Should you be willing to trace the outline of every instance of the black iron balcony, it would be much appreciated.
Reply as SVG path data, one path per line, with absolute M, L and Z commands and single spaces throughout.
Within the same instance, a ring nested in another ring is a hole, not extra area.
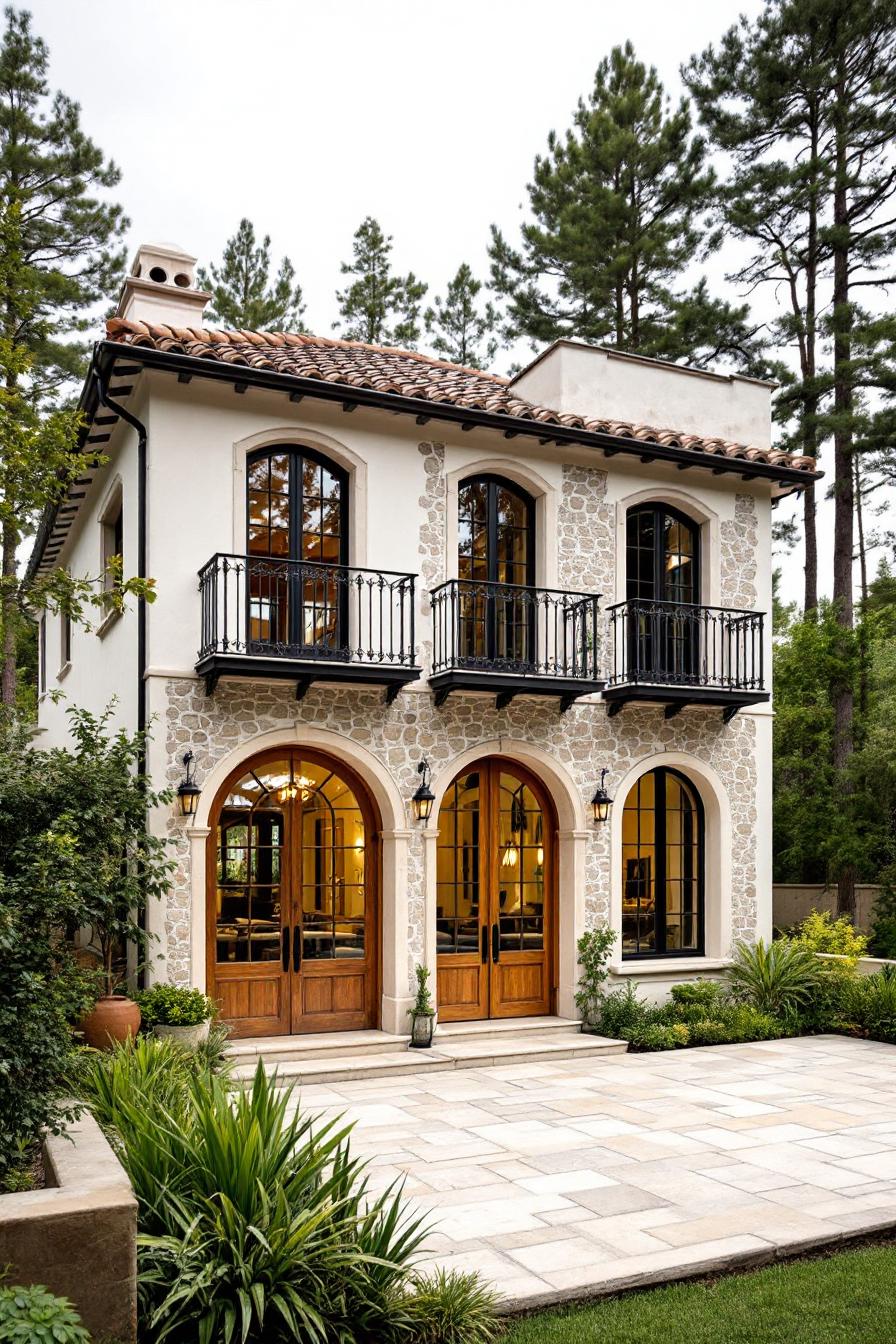
M 598 636 L 598 596 L 482 581 L 455 579 L 442 584 L 431 593 L 433 621 L 433 667 L 430 682 L 436 694 L 436 704 L 440 706 L 453 691 L 488 691 L 494 693 L 499 708 L 520 694 L 558 696 L 561 713 L 579 697 L 600 690 Z
M 203 633 L 196 667 L 211 694 L 222 675 L 294 679 L 299 700 L 316 681 L 366 682 L 387 687 L 386 700 L 393 700 L 403 685 L 420 677 L 420 669 L 415 662 L 415 576 L 275 557 L 216 554 L 199 573 Z
M 670 602 L 627 601 L 608 608 L 610 668 L 604 697 L 609 703 L 609 715 L 617 713 L 630 701 L 663 702 L 667 719 L 672 717 L 688 704 L 721 705 L 726 723 L 742 707 L 770 699 L 764 684 L 764 613 Z

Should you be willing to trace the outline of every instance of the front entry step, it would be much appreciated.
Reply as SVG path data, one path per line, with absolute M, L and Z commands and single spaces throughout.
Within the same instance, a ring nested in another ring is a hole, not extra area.
M 577 1023 L 555 1019 L 517 1019 L 511 1027 L 497 1022 L 448 1024 L 437 1032 L 432 1049 L 408 1049 L 406 1039 L 379 1032 L 335 1033 L 329 1037 L 287 1038 L 235 1042 L 227 1051 L 234 1062 L 232 1078 L 241 1084 L 252 1078 L 259 1059 L 283 1082 L 324 1083 L 400 1075 L 415 1072 L 536 1063 L 541 1060 L 576 1059 L 624 1053 L 628 1043 L 580 1032 Z

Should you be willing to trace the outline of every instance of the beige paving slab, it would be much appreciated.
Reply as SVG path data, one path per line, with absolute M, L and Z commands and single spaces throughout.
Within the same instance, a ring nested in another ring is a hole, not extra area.
M 530 1306 L 748 1265 L 896 1223 L 896 1047 L 833 1036 L 653 1055 L 562 1057 L 464 1071 L 423 1068 L 402 1075 L 310 1084 L 298 1105 L 355 1124 L 353 1151 L 372 1160 L 375 1188 L 405 1177 L 410 1207 L 432 1223 L 420 1267 L 475 1268 L 494 1284 L 506 1305 Z

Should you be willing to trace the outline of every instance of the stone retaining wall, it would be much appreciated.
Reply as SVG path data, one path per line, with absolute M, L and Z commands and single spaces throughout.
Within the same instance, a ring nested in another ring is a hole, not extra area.
M 44 1146 L 44 1163 L 49 1187 L 40 1190 L 0 1196 L 0 1266 L 8 1266 L 8 1283 L 25 1286 L 39 1283 L 71 1301 L 94 1338 L 129 1344 L 136 1340 L 136 1256 L 137 1202 L 125 1172 L 94 1119 L 85 1113 L 62 1137 L 48 1137 Z

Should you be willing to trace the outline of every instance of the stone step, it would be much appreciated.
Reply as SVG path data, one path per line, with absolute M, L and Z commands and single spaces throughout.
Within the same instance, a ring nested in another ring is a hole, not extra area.
M 392 1053 L 406 1047 L 410 1035 L 399 1036 L 378 1030 L 353 1031 L 238 1039 L 228 1045 L 227 1054 L 238 1066 L 255 1064 L 260 1056 L 272 1064 L 315 1059 L 330 1059 L 347 1055 L 363 1056 L 385 1052 Z
M 569 1035 L 579 1035 L 581 1026 L 579 1020 L 550 1016 L 540 1016 L 453 1022 L 436 1024 L 435 1042 L 452 1042 L 463 1039 L 490 1040 L 502 1040 L 515 1035 L 536 1033 L 540 1036 Z
M 259 1057 L 267 1069 L 276 1070 L 278 1080 L 284 1083 L 303 1082 L 325 1083 L 382 1077 L 434 1070 L 461 1069 L 536 1063 L 540 1060 L 576 1059 L 625 1053 L 627 1042 L 581 1033 L 554 1034 L 531 1031 L 527 1033 L 510 1033 L 507 1039 L 473 1038 L 438 1041 L 431 1049 L 349 1050 L 338 1056 L 311 1055 L 290 1059 L 264 1051 L 251 1060 L 245 1059 L 235 1064 L 231 1075 L 235 1083 L 242 1084 L 252 1079 Z

